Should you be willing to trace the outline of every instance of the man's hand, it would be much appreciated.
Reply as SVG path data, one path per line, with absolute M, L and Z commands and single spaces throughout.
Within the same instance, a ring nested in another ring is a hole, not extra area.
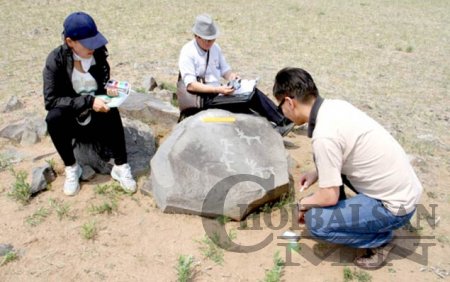
M 305 214 L 308 210 L 308 206 L 307 208 L 302 202 L 302 200 L 305 198 L 300 198 L 297 204 L 298 214 L 298 223 L 301 224 L 305 224 Z
M 218 91 L 220 94 L 227 95 L 232 95 L 234 91 L 234 88 L 233 88 L 229 86 L 223 86 L 223 85 L 218 87 Z
M 305 224 L 305 215 L 306 211 L 298 211 L 298 223 L 301 224 Z
M 100 98 L 95 98 L 93 105 L 93 110 L 96 112 L 105 112 L 105 113 L 109 111 L 110 109 L 106 104 L 104 100 Z
M 224 77 L 227 81 L 228 80 L 240 79 L 240 76 L 238 74 L 231 71 L 228 71 L 228 72 L 224 74 L 223 79 Z
M 317 172 L 315 169 L 314 171 L 310 171 L 300 176 L 300 181 L 299 179 L 300 185 L 300 192 L 303 192 L 303 190 L 307 189 L 313 184 L 317 181 L 318 177 Z

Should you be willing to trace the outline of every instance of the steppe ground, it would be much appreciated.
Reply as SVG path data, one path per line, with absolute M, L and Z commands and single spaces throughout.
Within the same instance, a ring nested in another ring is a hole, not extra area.
M 390 256 L 389 266 L 366 273 L 375 281 L 426 281 L 441 280 L 437 273 L 449 272 L 450 233 L 450 172 L 449 96 L 450 92 L 450 3 L 446 0 L 421 1 L 417 0 L 386 1 L 340 0 L 296 1 L 292 0 L 244 1 L 86 1 L 50 0 L 44 1 L 0 0 L 0 102 L 4 103 L 14 94 L 25 104 L 25 109 L 0 115 L 1 126 L 33 114 L 44 115 L 42 92 L 42 69 L 47 54 L 61 42 L 62 22 L 69 13 L 78 10 L 86 11 L 94 17 L 100 30 L 109 40 L 110 61 L 113 78 L 130 81 L 136 88 L 144 88 L 144 78 L 151 75 L 159 82 L 175 84 L 178 54 L 182 45 L 192 38 L 191 28 L 195 15 L 205 12 L 212 14 L 220 27 L 221 35 L 218 41 L 232 67 L 245 78 L 260 77 L 260 88 L 270 95 L 274 74 L 284 66 L 302 67 L 311 73 L 323 97 L 344 99 L 361 108 L 387 128 L 400 142 L 410 156 L 424 187 L 421 204 L 431 213 L 430 205 L 436 204 L 435 218 L 440 220 L 436 229 L 428 225 L 425 210 L 419 225 L 414 224 L 412 232 L 401 231 L 411 237 L 421 236 L 419 246 L 413 246 L 418 239 L 404 240 L 399 244 L 410 251 L 407 259 L 398 252 Z M 277 250 L 286 261 L 285 248 L 277 237 L 291 225 L 292 217 L 282 229 L 269 228 L 267 222 L 261 222 L 262 230 L 242 229 L 237 222 L 226 223 L 227 229 L 236 233 L 236 241 L 248 245 L 257 243 L 270 234 L 274 239 L 266 248 L 250 253 L 225 252 L 223 265 L 219 265 L 206 258 L 201 250 L 205 233 L 198 216 L 162 214 L 151 198 L 138 193 L 133 196 L 121 196 L 113 215 L 93 215 L 89 208 L 103 200 L 93 189 L 96 185 L 110 183 L 109 176 L 97 176 L 94 181 L 83 184 L 81 193 L 71 199 L 62 194 L 63 176 L 57 178 L 50 190 L 40 194 L 25 207 L 7 197 L 14 178 L 6 168 L 0 174 L 0 243 L 11 243 L 18 252 L 18 259 L 0 267 L 0 281 L 173 281 L 177 279 L 176 265 L 179 255 L 194 256 L 195 281 L 261 281 L 274 264 L 272 260 Z M 346 267 L 355 272 L 351 259 L 354 250 L 348 249 L 335 253 L 322 261 L 312 255 L 310 249 L 317 241 L 305 238 L 300 253 L 292 253 L 292 261 L 299 266 L 285 266 L 282 279 L 286 281 L 343 281 Z M 11 167 L 31 173 L 31 169 L 46 162 L 32 162 L 34 157 L 55 151 L 48 137 L 36 145 L 24 148 L 5 139 L 0 140 L 0 156 L 4 159 L 12 152 L 16 154 Z M 293 175 L 295 181 L 302 172 L 313 166 L 309 141 L 300 129 L 284 138 L 294 145 L 287 149 L 298 164 Z M 99 231 L 94 241 L 82 238 L 82 226 L 94 221 Z M 72 217 L 59 219 L 49 200 L 67 204 Z M 28 218 L 40 209 L 51 211 L 40 224 L 32 227 Z M 284 217 L 276 210 L 269 215 L 275 226 Z M 163 137 L 170 131 L 152 125 L 156 133 Z

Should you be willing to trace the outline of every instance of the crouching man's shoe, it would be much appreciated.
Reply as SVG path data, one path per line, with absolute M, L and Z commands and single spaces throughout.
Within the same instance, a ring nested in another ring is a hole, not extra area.
M 394 244 L 390 243 L 389 243 L 382 246 L 376 248 L 368 249 L 366 250 L 366 254 L 362 256 L 355 258 L 354 263 L 359 267 L 370 270 L 377 269 L 381 267 L 385 264 L 387 258 L 390 252 L 395 246 Z
M 66 177 L 64 185 L 64 193 L 69 196 L 73 196 L 77 194 L 80 188 L 79 181 L 80 176 L 81 177 L 82 173 L 82 169 L 76 162 L 74 165 L 65 167 L 65 177 Z
M 132 176 L 130 166 L 126 163 L 127 164 L 118 165 L 114 165 L 112 169 L 111 174 L 112 178 L 119 182 L 121 186 L 126 192 L 130 193 L 134 193 L 136 190 L 136 183 Z
M 275 130 L 283 137 L 285 136 L 294 128 L 295 124 L 291 122 L 291 123 L 284 125 L 279 125 L 275 127 Z
M 285 118 L 278 124 L 276 124 L 272 122 L 273 126 L 274 129 L 283 137 L 287 135 L 290 131 L 292 131 L 295 125 L 292 121 L 286 118 Z

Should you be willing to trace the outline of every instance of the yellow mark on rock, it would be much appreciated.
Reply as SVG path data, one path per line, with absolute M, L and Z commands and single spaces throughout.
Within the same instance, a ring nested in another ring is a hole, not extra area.
M 236 119 L 235 117 L 205 117 L 201 119 L 203 120 L 202 121 L 206 123 L 219 123 L 223 122 L 228 123 L 233 123 L 237 120 Z

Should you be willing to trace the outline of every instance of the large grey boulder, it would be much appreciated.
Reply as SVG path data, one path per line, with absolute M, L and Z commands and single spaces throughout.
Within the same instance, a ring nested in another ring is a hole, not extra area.
M 276 200 L 283 194 L 289 191 L 289 179 L 287 153 L 284 147 L 282 137 L 274 130 L 269 122 L 264 118 L 243 114 L 235 114 L 221 110 L 213 109 L 201 112 L 184 120 L 175 126 L 172 132 L 158 149 L 151 162 L 151 176 L 150 181 L 153 195 L 157 204 L 164 212 L 187 213 L 213 217 L 224 215 L 236 220 L 241 220 L 251 211 L 268 202 Z
M 150 127 L 140 121 L 123 118 L 123 122 L 128 160 L 133 176 L 138 177 L 144 175 L 149 172 L 150 166 L 150 160 L 156 150 L 156 141 L 153 133 Z M 111 172 L 112 164 L 109 160 L 112 156 L 110 150 L 107 148 L 100 148 L 98 145 L 79 142 L 75 142 L 74 147 L 74 152 L 76 160 L 83 168 L 89 166 L 95 171 L 102 174 L 108 174 Z M 83 179 L 89 179 L 90 177 L 84 175 Z
M 152 124 L 156 124 L 168 127 L 172 127 L 177 122 L 179 115 L 179 109 L 173 106 L 169 103 L 163 101 L 148 94 L 139 93 L 132 91 L 132 92 L 125 102 L 120 106 L 120 111 L 123 116 L 139 120 L 146 123 Z
M 32 115 L 24 119 L 4 126 L 0 130 L 0 137 L 12 140 L 19 143 L 24 146 L 26 146 L 38 143 L 45 135 L 47 131 L 47 126 L 44 118 L 34 115 Z

